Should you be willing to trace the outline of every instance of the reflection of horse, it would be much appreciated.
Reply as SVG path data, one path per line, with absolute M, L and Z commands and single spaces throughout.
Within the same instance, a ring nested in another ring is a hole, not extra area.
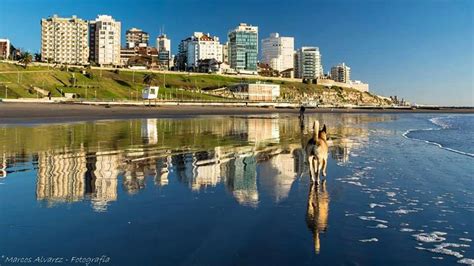
M 311 183 L 308 198 L 306 218 L 306 222 L 308 227 L 312 232 L 314 243 L 315 254 L 319 254 L 320 250 L 320 243 L 319 234 L 323 233 L 327 230 L 328 224 L 329 199 L 329 195 L 326 190 L 326 181 L 319 186 L 314 183 Z

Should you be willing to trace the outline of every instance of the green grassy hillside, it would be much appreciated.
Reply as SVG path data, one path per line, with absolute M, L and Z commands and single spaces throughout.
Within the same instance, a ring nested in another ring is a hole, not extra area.
M 30 66 L 26 68 L 12 64 L 0 63 L 0 98 L 6 98 L 5 87 L 7 87 L 7 98 L 34 98 L 39 96 L 33 87 L 35 87 L 50 91 L 53 97 L 58 97 L 65 93 L 77 93 L 81 99 L 104 99 L 115 100 L 136 99 L 144 85 L 143 79 L 147 72 L 143 71 L 85 69 L 86 73 L 82 74 L 83 70 L 72 67 L 68 69 L 51 68 L 46 66 Z M 281 85 L 281 94 L 283 99 L 300 100 L 308 96 L 316 97 L 329 94 L 344 102 L 344 94 L 351 95 L 350 99 L 371 99 L 378 102 L 375 96 L 349 89 L 336 88 L 327 88 L 323 86 L 298 82 L 291 82 L 279 80 L 267 80 L 263 77 L 252 79 L 238 77 L 207 74 L 193 75 L 185 74 L 170 74 L 156 73 L 156 79 L 152 84 L 160 86 L 160 98 L 173 99 L 183 99 L 218 100 L 223 98 L 202 93 L 199 91 L 209 91 L 229 85 L 241 82 L 258 80 Z

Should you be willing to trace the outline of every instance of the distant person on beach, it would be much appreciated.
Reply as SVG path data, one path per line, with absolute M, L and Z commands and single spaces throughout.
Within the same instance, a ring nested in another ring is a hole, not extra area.
M 304 105 L 301 105 L 300 110 L 300 117 L 304 118 L 304 115 L 305 109 Z
M 302 105 L 301 105 L 299 113 L 300 126 L 303 130 L 304 126 L 304 117 L 305 107 Z
M 51 94 L 52 96 L 51 92 L 48 92 L 48 97 L 50 101 L 51 99 Z

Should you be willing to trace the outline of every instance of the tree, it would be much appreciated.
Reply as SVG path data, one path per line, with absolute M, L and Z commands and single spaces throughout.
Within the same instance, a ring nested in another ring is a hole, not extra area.
M 135 56 L 130 58 L 127 63 L 127 65 L 132 66 L 149 66 L 151 65 L 153 60 L 151 56 L 139 55 L 140 56 Z
M 72 87 L 75 87 L 76 85 L 77 80 L 73 75 L 70 79 L 69 77 L 69 81 Z
M 72 73 L 72 75 L 70 79 L 69 78 L 69 82 L 70 82 L 72 87 L 76 87 L 77 82 L 77 78 L 75 77 L 75 73 Z
M 92 79 L 94 78 L 94 74 L 91 72 L 87 72 L 85 75 L 87 78 Z
M 36 62 L 40 62 L 41 60 L 41 53 L 35 53 L 34 56 L 34 58 Z
M 157 78 L 156 74 L 152 73 L 151 73 L 144 75 L 143 81 L 144 83 L 150 86 L 151 84 L 157 80 Z
M 23 63 L 25 70 L 27 67 L 27 65 L 31 63 L 33 59 L 32 55 L 28 52 L 24 52 L 21 56 L 21 59 L 19 61 L 22 65 Z

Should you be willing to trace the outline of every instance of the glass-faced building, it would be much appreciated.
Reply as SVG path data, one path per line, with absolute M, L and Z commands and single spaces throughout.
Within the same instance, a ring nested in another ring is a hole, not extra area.
M 238 27 L 228 33 L 228 41 L 229 59 L 230 67 L 240 72 L 252 72 L 256 73 L 257 69 L 258 45 L 258 27 L 245 24 L 246 23 L 241 23 Z

